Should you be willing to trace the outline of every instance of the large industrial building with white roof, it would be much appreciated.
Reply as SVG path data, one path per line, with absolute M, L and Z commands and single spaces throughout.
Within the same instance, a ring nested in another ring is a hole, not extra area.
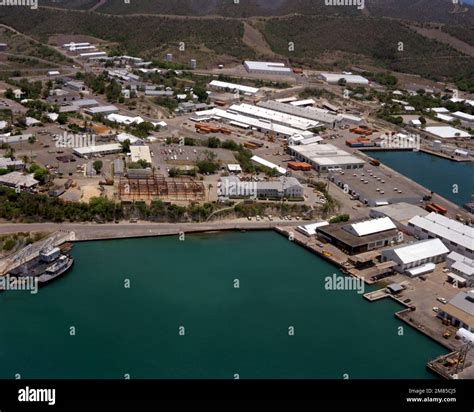
M 439 138 L 445 139 L 458 138 L 468 138 L 471 136 L 468 132 L 449 126 L 430 126 L 423 129 L 427 132 Z
M 259 132 L 268 133 L 273 133 L 278 137 L 283 137 L 287 138 L 296 135 L 300 135 L 304 137 L 311 137 L 315 135 L 312 132 L 291 127 L 275 123 L 265 119 L 260 119 L 241 114 L 234 111 L 228 111 L 221 109 L 216 108 L 208 110 L 195 112 L 193 116 L 193 120 L 198 121 L 203 121 L 213 119 L 222 121 L 223 120 L 234 126 L 247 129 L 252 128 Z
M 341 79 L 345 81 L 346 84 L 351 85 L 369 85 L 369 80 L 359 75 L 355 75 L 347 73 L 328 73 L 324 72 L 320 74 L 320 75 L 323 80 L 330 84 L 334 84 L 338 83 Z
M 424 274 L 434 270 L 435 264 L 444 261 L 449 252 L 445 245 L 438 239 L 428 239 L 381 251 L 381 261 L 393 261 L 398 265 L 393 268 L 401 273 L 405 273 L 412 277 Z
M 363 160 L 331 144 L 321 144 L 317 143 L 316 144 L 289 146 L 290 154 L 298 160 L 311 164 L 318 172 L 328 172 L 332 170 L 347 170 L 363 168 L 366 162 Z
M 290 115 L 295 116 L 317 122 L 334 127 L 339 124 L 345 119 L 342 116 L 331 113 L 327 110 L 310 107 L 302 107 L 284 103 L 278 101 L 270 100 L 268 101 L 262 101 L 258 103 L 258 106 Z
M 372 208 L 370 212 L 370 216 L 374 218 L 389 217 L 397 226 L 400 230 L 404 232 L 409 234 L 413 234 L 412 229 L 408 224 L 411 219 L 416 216 L 426 216 L 430 213 L 419 206 L 412 204 L 404 202 L 399 202 L 401 203 L 396 203 Z
M 258 93 L 260 89 L 253 87 L 247 86 L 233 83 L 225 82 L 217 80 L 214 80 L 209 83 L 209 87 L 216 90 L 225 91 L 229 90 L 232 91 L 237 91 L 243 94 L 254 95 Z
M 399 232 L 395 225 L 390 218 L 384 217 L 383 218 L 373 219 L 355 223 L 343 223 L 333 224 L 317 228 L 318 237 L 331 243 L 350 255 L 358 254 L 392 245 L 399 241 Z
M 424 217 L 418 216 L 413 217 L 408 223 L 411 227 L 415 236 L 420 239 L 439 238 L 450 251 L 454 251 L 473 260 L 474 258 L 474 228 L 470 227 L 459 222 L 433 212 Z
M 307 130 L 318 126 L 320 122 L 309 120 L 304 118 L 257 106 L 250 105 L 245 103 L 243 104 L 236 104 L 231 106 L 227 111 L 231 113 L 234 112 L 246 116 L 252 117 L 269 121 L 275 124 L 278 124 L 302 130 Z
M 81 157 L 95 156 L 102 155 L 118 153 L 122 152 L 122 146 L 118 143 L 109 143 L 111 144 L 98 145 L 74 148 L 73 151 L 75 154 Z
M 283 63 L 274 62 L 252 61 L 245 61 L 244 64 L 245 69 L 250 73 L 260 74 L 275 75 L 284 75 L 286 76 L 293 75 L 292 69 L 288 67 Z
M 219 195 L 228 198 L 238 198 L 255 197 L 265 199 L 296 198 L 303 198 L 304 189 L 300 182 L 295 177 L 281 177 L 277 180 L 258 182 L 251 182 L 241 181 L 239 177 L 235 176 L 221 177 L 221 185 L 219 189 Z

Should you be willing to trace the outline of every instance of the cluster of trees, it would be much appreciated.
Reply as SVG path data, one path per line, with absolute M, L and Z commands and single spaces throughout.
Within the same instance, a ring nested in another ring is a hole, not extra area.
M 188 170 L 184 170 L 179 168 L 174 167 L 170 169 L 168 173 L 170 177 L 189 176 L 193 176 L 194 178 L 197 174 L 197 172 L 196 168 L 193 168 Z
M 95 93 L 100 94 L 105 94 L 109 102 L 117 102 L 121 97 L 121 92 L 122 88 L 120 84 L 114 79 L 110 79 L 105 71 L 98 75 L 91 73 L 86 73 L 78 72 L 75 77 L 79 80 L 83 80 L 86 85 Z
M 102 197 L 93 197 L 89 203 L 65 202 L 60 199 L 42 195 L 26 193 L 17 193 L 12 189 L 0 186 L 0 218 L 15 221 L 31 222 L 44 221 L 52 221 L 56 222 L 69 221 L 73 222 L 83 221 L 110 222 L 119 219 L 126 219 L 133 215 L 143 219 L 153 221 L 176 221 L 203 220 L 218 208 L 217 204 L 211 203 L 200 204 L 193 203 L 186 207 L 160 201 L 154 201 L 149 205 L 141 202 L 125 206 Z
M 277 204 L 273 203 L 257 202 L 251 203 L 239 203 L 234 206 L 234 211 L 238 217 L 243 217 L 260 215 L 261 216 L 268 214 L 274 214 L 281 213 L 282 215 L 295 214 L 302 215 L 300 214 L 305 214 L 310 210 L 310 206 L 303 204 L 292 203 L 284 202 Z
M 389 73 L 380 73 L 364 72 L 364 76 L 368 78 L 369 80 L 374 81 L 379 84 L 389 87 L 393 87 L 397 85 L 398 81 L 396 77 Z
M 173 111 L 178 108 L 178 102 L 176 99 L 168 97 L 158 97 L 154 99 L 155 103 L 167 109 L 171 112 L 175 112 Z
M 314 188 L 323 194 L 326 200 L 326 201 L 323 206 L 323 213 L 326 215 L 340 208 L 340 204 L 339 203 L 336 199 L 332 197 L 328 191 L 328 187 L 326 183 L 322 181 L 318 181 L 316 182 L 310 182 L 309 186 Z
M 32 164 L 28 169 L 28 173 L 33 174 L 35 179 L 39 181 L 40 183 L 44 184 L 47 180 L 49 174 L 48 170 L 36 164 Z
M 15 221 L 33 222 L 42 221 L 53 221 L 57 222 L 66 221 L 91 221 L 98 219 L 110 221 L 121 216 L 121 206 L 104 198 L 92 198 L 89 203 L 75 203 L 65 202 L 60 199 L 38 194 L 33 194 L 24 192 L 17 193 L 12 189 L 4 187 L 0 187 L 0 218 Z
M 377 117 L 394 124 L 400 126 L 403 124 L 403 118 L 400 116 L 395 116 L 389 113 L 385 110 L 381 110 L 377 112 Z
M 336 216 L 331 219 L 330 218 L 330 223 L 336 223 L 345 222 L 349 221 L 350 217 L 348 214 L 343 214 Z
M 10 79 L 7 80 L 7 82 L 16 88 L 21 89 L 23 93 L 22 98 L 33 99 L 37 99 L 42 97 L 43 86 L 41 81 L 37 81 L 31 82 L 25 78 L 20 79 L 22 80 L 17 81 Z M 15 100 L 15 96 L 12 89 L 8 88 L 5 93 L 5 97 L 9 99 Z
M 219 162 L 215 159 L 217 159 L 217 155 L 214 153 L 210 151 L 207 150 L 203 153 L 204 157 L 197 162 L 196 165 L 198 169 L 201 174 L 212 174 L 216 173 L 220 166 Z
M 151 165 L 151 164 L 146 161 L 147 160 L 141 159 L 136 162 L 132 162 L 128 163 L 127 168 L 130 169 L 146 169 L 152 166 Z

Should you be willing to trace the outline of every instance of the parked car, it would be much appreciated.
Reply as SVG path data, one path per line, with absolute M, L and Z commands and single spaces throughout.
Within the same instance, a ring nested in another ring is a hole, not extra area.
M 442 303 L 445 304 L 447 303 L 447 300 L 443 297 L 437 297 L 437 300 Z

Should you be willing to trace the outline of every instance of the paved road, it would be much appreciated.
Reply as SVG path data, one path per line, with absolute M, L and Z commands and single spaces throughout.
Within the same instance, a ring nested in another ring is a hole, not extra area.
M 51 232 L 62 230 L 73 231 L 76 235 L 76 240 L 88 240 L 152 236 L 177 234 L 184 233 L 221 230 L 244 230 L 273 229 L 274 226 L 293 226 L 299 224 L 299 222 L 293 221 L 289 222 L 251 221 L 238 220 L 240 221 L 232 221 L 204 223 L 138 223 L 134 224 L 130 223 L 108 224 L 78 223 L 50 223 L 14 224 L 8 223 L 0 224 L 0 234 L 4 234 L 20 232 Z

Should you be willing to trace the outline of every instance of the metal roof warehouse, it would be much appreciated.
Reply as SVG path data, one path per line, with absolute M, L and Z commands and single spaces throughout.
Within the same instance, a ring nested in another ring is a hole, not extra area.
M 258 103 L 258 106 L 284 113 L 302 118 L 308 119 L 316 122 L 320 122 L 328 124 L 333 124 L 343 120 L 341 116 L 335 115 L 328 112 L 330 111 L 309 107 L 301 107 L 283 103 L 276 101 L 268 100 L 270 101 L 263 101 Z
M 99 145 L 75 148 L 73 149 L 74 153 L 81 157 L 88 156 L 92 156 L 100 154 L 109 154 L 118 153 L 122 152 L 122 146 L 116 142 L 111 144 Z
M 238 84 L 225 82 L 216 80 L 214 80 L 209 83 L 210 87 L 218 89 L 225 90 L 229 89 L 232 90 L 238 90 L 238 91 L 243 93 L 254 94 L 258 93 L 259 89 L 257 88 L 252 87 Z
M 243 103 L 245 104 L 232 105 L 227 111 L 231 112 L 233 111 L 241 114 L 267 120 L 290 127 L 303 130 L 307 130 L 311 128 L 317 127 L 319 123 L 317 121 L 313 121 L 303 118 L 273 110 L 251 105 Z
M 414 235 L 422 239 L 432 236 L 440 238 L 450 251 L 455 251 L 474 260 L 474 228 L 462 224 L 452 219 L 447 218 L 433 212 L 425 217 L 415 216 L 409 222 L 409 226 L 413 227 Z
M 335 146 L 330 144 L 317 144 L 289 146 L 290 153 L 297 159 L 311 164 L 316 170 L 323 171 L 327 171 L 338 168 L 345 169 L 354 169 L 363 168 L 365 161 L 347 152 L 342 150 Z
M 286 67 L 284 63 L 273 62 L 251 61 L 245 61 L 244 66 L 247 71 L 251 73 L 271 74 L 280 75 L 292 75 L 293 73 L 291 68 Z
M 312 137 L 314 134 L 308 131 L 304 131 L 297 129 L 265 121 L 251 117 L 229 112 L 224 110 L 215 108 L 210 110 L 195 112 L 193 116 L 197 119 L 209 117 L 219 120 L 224 119 L 230 122 L 236 122 L 253 127 L 259 131 L 266 132 L 273 132 L 278 136 L 290 137 L 296 134 L 300 134 L 306 137 Z

